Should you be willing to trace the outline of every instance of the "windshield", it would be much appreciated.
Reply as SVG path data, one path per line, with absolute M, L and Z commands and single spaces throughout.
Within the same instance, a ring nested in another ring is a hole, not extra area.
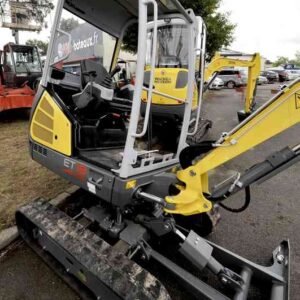
M 157 41 L 157 52 L 155 64 L 155 67 L 187 68 L 188 64 L 188 29 L 183 25 L 166 25 L 158 28 Z M 152 45 L 153 34 L 153 30 L 149 30 L 147 37 L 147 49 L 146 64 L 150 65 Z
M 17 46 L 19 47 L 12 47 L 13 55 L 17 73 L 38 72 L 42 72 L 42 69 L 39 57 L 37 48 L 35 47 Z
M 116 43 L 116 38 L 106 33 L 94 26 L 64 9 L 61 18 L 59 26 L 60 31 L 55 34 L 54 46 L 51 57 L 51 63 L 54 67 L 74 75 L 80 75 L 80 61 L 85 60 L 92 60 L 99 63 L 105 67 L 108 72 L 109 72 L 111 66 Z

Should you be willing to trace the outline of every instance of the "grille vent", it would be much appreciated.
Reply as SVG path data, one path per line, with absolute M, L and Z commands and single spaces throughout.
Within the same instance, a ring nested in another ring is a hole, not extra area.
M 52 145 L 53 143 L 53 136 L 54 138 L 53 128 L 54 110 L 53 108 L 46 98 L 47 97 L 43 97 L 40 104 L 34 117 L 32 129 L 34 135 L 41 140 L 47 143 Z
M 33 144 L 33 150 L 38 153 L 46 157 L 47 157 L 47 149 L 39 145 L 35 144 Z

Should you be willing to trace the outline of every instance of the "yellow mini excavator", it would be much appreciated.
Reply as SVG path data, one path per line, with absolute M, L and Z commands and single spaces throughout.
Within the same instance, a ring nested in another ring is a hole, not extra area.
M 210 82 L 212 82 L 222 69 L 231 67 L 248 68 L 246 91 L 245 99 L 244 110 L 238 112 L 238 117 L 239 121 L 242 121 L 250 115 L 255 109 L 255 97 L 258 78 L 260 74 L 261 68 L 261 58 L 259 52 L 251 55 L 241 54 L 234 54 L 216 53 L 207 67 L 205 71 L 205 81 L 209 87 Z
M 176 27 L 166 27 L 168 20 L 158 19 L 157 40 L 158 40 L 153 75 L 153 84 L 150 113 L 150 124 L 151 130 L 147 137 L 151 137 L 159 135 L 161 140 L 165 140 L 168 145 L 172 147 L 177 143 L 180 136 L 182 120 L 184 116 L 185 104 L 188 86 L 188 71 L 187 44 L 184 43 L 184 36 L 187 32 L 186 26 Z M 146 111 L 148 90 L 151 71 L 151 48 L 147 48 L 144 78 L 144 86 L 141 99 L 142 99 L 141 108 L 142 116 L 144 116 Z M 189 135 L 187 139 L 187 144 L 194 144 L 201 141 L 212 126 L 212 121 L 205 119 L 201 119 L 197 121 L 197 127 L 195 127 L 193 135 Z M 198 76 L 195 76 L 194 81 L 191 117 L 190 126 L 194 128 L 199 106 L 202 107 L 198 101 L 200 92 L 202 95 L 202 88 L 198 81 Z M 197 69 L 201 68 L 200 52 L 201 50 L 199 42 L 202 38 L 206 39 L 206 36 L 200 36 L 207 33 L 199 31 L 197 39 L 198 43 L 197 58 L 196 64 L 198 64 Z M 151 39 L 153 35 L 153 22 L 147 23 L 148 31 L 148 39 Z
M 167 40 L 165 30 L 158 29 L 158 44 L 157 57 L 155 62 L 154 77 L 154 86 L 150 118 L 152 131 L 150 132 L 151 136 L 147 135 L 151 139 L 152 133 L 163 135 L 169 146 L 173 145 L 177 140 L 180 135 L 181 125 L 184 109 L 184 101 L 187 90 L 188 75 L 187 62 L 184 56 L 186 45 L 181 44 L 174 49 L 173 40 Z M 205 85 L 203 91 L 204 93 L 223 68 L 239 67 L 248 69 L 245 100 L 245 108 L 237 113 L 239 121 L 241 121 L 248 117 L 256 108 L 255 98 L 257 83 L 261 68 L 261 58 L 259 52 L 251 55 L 216 53 L 212 60 L 205 69 L 204 81 Z M 194 144 L 203 140 L 207 132 L 212 127 L 212 121 L 205 119 L 199 120 L 197 130 L 193 136 L 189 136 L 187 140 L 188 144 Z M 151 52 L 149 51 L 146 57 L 146 68 L 144 76 L 144 84 L 145 88 L 142 93 L 142 114 L 144 115 L 145 109 L 147 102 L 147 88 L 149 85 Z M 196 72 L 194 87 L 192 110 L 192 116 L 195 117 L 197 113 L 198 104 L 198 94 L 200 87 L 197 83 L 198 77 Z M 151 22 L 147 25 L 151 28 Z M 172 34 L 171 30 L 166 34 Z M 161 24 L 165 20 L 160 20 Z M 187 30 L 183 28 L 180 30 Z
M 178 299 L 173 287 L 169 290 L 170 276 L 178 279 L 178 287 L 187 299 L 247 299 L 253 287 L 257 293 L 262 287 L 263 299 L 289 299 L 289 242 L 284 240 L 273 252 L 272 265 L 268 267 L 261 266 L 210 242 L 201 236 L 201 221 L 204 215 L 212 211 L 217 203 L 221 203 L 239 191 L 245 190 L 245 203 L 240 211 L 246 209 L 250 201 L 250 184 L 270 178 L 298 161 L 300 157 L 300 146 L 286 147 L 241 173 L 213 187 L 210 180 L 212 170 L 300 122 L 300 79 L 291 83 L 236 127 L 215 141 L 188 146 L 186 142 L 188 136 L 193 135 L 198 126 L 203 88 L 206 28 L 203 20 L 190 9 L 184 9 L 177 0 L 109 0 L 58 0 L 52 33 L 42 80 L 32 109 L 29 139 L 31 156 L 35 161 L 88 192 L 84 202 L 80 197 L 72 199 L 73 209 L 60 209 L 39 198 L 16 211 L 16 221 L 20 234 L 37 253 L 59 273 L 79 294 L 97 299 Z M 145 136 L 151 126 L 150 113 L 154 105 L 154 95 L 160 95 L 181 103 L 183 112 L 180 122 L 180 135 L 175 144 L 170 147 L 158 133 L 155 146 Z M 116 67 L 124 31 L 134 22 L 138 23 L 138 48 L 135 87 L 132 100 L 116 96 L 117 88 L 112 79 L 120 69 Z M 184 71 L 176 78 L 176 85 L 181 87 L 186 80 L 186 94 L 167 95 L 155 89 L 164 79 L 154 82 L 158 57 L 163 64 L 175 64 Z M 91 34 L 74 38 L 71 33 L 61 28 L 62 20 L 73 17 L 79 26 L 87 26 Z M 68 73 L 64 66 L 70 64 L 72 47 L 72 62 L 76 57 L 81 69 L 80 74 Z M 195 97 L 195 74 L 199 74 L 197 99 L 199 104 L 193 117 L 193 101 Z M 207 281 L 200 275 L 209 273 L 214 277 Z M 181 54 L 181 61 L 174 60 L 174 51 Z M 170 49 L 161 57 L 161 49 L 166 49 Z M 147 70 L 149 74 L 145 76 L 145 67 L 148 60 Z M 144 111 L 141 104 L 146 96 Z M 195 62 L 200 61 L 198 70 Z

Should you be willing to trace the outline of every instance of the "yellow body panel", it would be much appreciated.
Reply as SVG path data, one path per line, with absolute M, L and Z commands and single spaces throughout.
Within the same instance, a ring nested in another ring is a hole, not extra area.
M 223 56 L 219 53 L 217 53 L 206 68 L 204 78 L 207 83 L 209 79 L 215 72 L 217 72 L 227 67 L 243 67 L 248 68 L 248 79 L 246 91 L 245 102 L 245 107 L 244 109 L 246 113 L 251 113 L 254 96 L 256 85 L 257 80 L 260 74 L 261 68 L 261 58 L 259 53 L 255 53 L 250 60 L 246 60 L 234 58 Z
M 152 104 L 169 105 L 176 105 L 181 104 L 186 101 L 187 93 L 187 80 L 188 70 L 180 68 L 155 68 L 154 73 L 154 92 L 152 96 Z M 184 86 L 179 88 L 176 86 L 177 80 L 179 73 L 185 73 L 183 77 L 187 76 L 186 77 L 186 82 Z M 193 105 L 193 109 L 197 108 L 198 100 L 198 94 L 196 82 L 194 86 Z M 156 94 L 155 95 L 155 91 L 175 97 L 180 99 L 182 101 L 177 101 L 173 99 L 163 96 Z M 147 101 L 147 91 L 143 90 L 142 97 L 142 101 L 145 102 Z M 145 72 L 151 72 L 147 68 Z
M 38 143 L 68 156 L 72 155 L 71 154 L 71 150 L 72 140 L 71 123 L 56 103 L 52 98 L 46 90 L 41 97 L 33 115 L 30 126 L 30 135 L 32 139 Z
M 166 197 L 166 201 L 170 203 L 176 204 L 176 209 L 171 211 L 167 210 L 167 212 L 186 215 L 190 215 L 208 211 L 212 207 L 207 202 L 204 193 L 208 193 L 208 172 L 267 140 L 300 122 L 300 81 L 299 81 L 286 88 L 274 98 L 255 115 L 251 117 L 234 132 L 226 137 L 219 147 L 214 149 L 194 165 L 178 172 L 177 175 L 178 179 L 186 185 L 181 189 L 178 195 L 171 197 Z

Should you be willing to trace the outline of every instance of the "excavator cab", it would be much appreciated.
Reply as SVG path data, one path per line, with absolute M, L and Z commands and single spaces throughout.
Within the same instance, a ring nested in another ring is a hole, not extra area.
M 157 53 L 155 61 L 154 80 L 154 87 L 155 89 L 152 102 L 154 106 L 160 106 L 156 109 L 168 111 L 177 109 L 177 114 L 174 110 L 174 115 L 181 118 L 183 114 L 183 104 L 186 94 L 188 79 L 188 29 L 185 23 L 178 19 L 174 18 L 172 21 L 167 19 L 159 20 L 157 34 Z M 144 85 L 148 87 L 150 77 L 151 47 L 148 46 L 146 56 L 146 69 L 144 77 Z M 202 29 L 203 23 L 196 18 L 196 22 L 198 22 L 198 34 L 197 39 L 199 43 L 205 39 L 206 31 Z M 149 21 L 148 26 L 147 42 L 150 46 L 153 41 L 153 23 Z M 195 77 L 195 83 L 193 97 L 193 109 L 197 108 L 198 100 L 198 93 L 196 79 Z M 142 101 L 146 104 L 146 91 L 143 91 Z M 178 100 L 169 97 L 166 95 L 177 95 Z M 201 70 L 198 70 L 199 65 L 195 67 L 196 71 L 201 72 Z M 199 58 L 200 48 L 197 53 Z
M 18 88 L 22 86 L 26 83 L 31 89 L 36 89 L 39 81 L 42 75 L 42 66 L 38 50 L 36 46 L 19 45 L 12 43 L 8 43 L 10 44 L 5 45 L 2 52 L 1 62 L 2 70 L 2 76 L 3 82 L 5 86 L 14 88 Z
M 201 103 L 202 92 L 198 93 L 195 83 L 195 72 L 196 56 L 204 61 L 205 45 L 205 26 L 201 18 L 195 16 L 191 10 L 186 11 L 160 1 L 149 4 L 137 2 L 135 8 L 142 11 L 125 11 L 120 20 L 109 21 L 110 27 L 105 24 L 106 15 L 102 21 L 95 21 L 93 13 L 87 19 L 87 13 L 81 14 L 76 4 L 62 1 L 63 7 L 58 16 L 57 25 L 49 47 L 50 55 L 46 63 L 41 88 L 34 107 L 31 123 L 31 139 L 33 151 L 36 144 L 46 147 L 55 154 L 60 153 L 70 158 L 77 158 L 82 162 L 103 168 L 119 178 L 125 178 L 177 165 L 180 151 L 185 147 L 187 137 L 195 133 L 199 119 L 200 105 L 195 108 L 195 102 Z M 139 22 L 140 36 L 138 42 L 136 77 L 133 97 L 121 98 L 113 78 L 120 70 L 118 63 L 119 51 L 126 28 L 144 12 L 148 17 Z M 157 104 L 162 98 L 167 100 L 169 110 L 179 103 L 180 116 L 177 126 L 181 130 L 174 133 L 165 131 L 161 134 L 159 130 L 152 131 L 152 115 L 155 116 Z M 171 68 L 172 53 L 168 53 L 176 46 L 179 64 L 173 62 Z M 109 14 L 114 15 L 113 8 L 120 10 L 118 1 L 113 1 L 108 10 Z M 80 66 L 80 73 L 68 72 L 68 66 L 76 64 Z M 75 24 L 73 28 L 65 28 L 66 19 L 73 19 Z M 62 174 L 77 182 L 77 178 L 62 170 Z M 53 166 L 52 162 L 41 157 L 41 163 Z M 164 82 L 170 87 L 168 79 L 172 81 L 174 88 L 164 88 Z M 102 171 L 92 177 L 92 181 L 97 181 Z M 201 90 L 203 84 L 200 79 L 197 84 Z M 82 186 L 88 190 L 87 183 L 82 181 Z M 50 111 L 51 122 L 47 122 Z M 162 71 L 165 75 L 157 77 Z M 145 99 L 146 105 L 141 107 Z M 88 166 L 85 173 L 89 173 Z M 167 142 L 172 138 L 172 143 Z M 183 14 L 177 13 L 181 10 Z
M 189 68 L 188 61 L 188 28 L 185 23 L 179 17 L 171 19 L 160 19 L 157 24 L 157 51 L 154 67 L 154 81 L 151 111 L 152 121 L 158 131 L 165 129 L 169 132 L 180 130 L 182 120 L 184 115 L 184 111 L 186 96 L 188 85 L 188 72 Z M 202 93 L 202 88 L 197 80 L 196 75 L 202 73 L 202 53 L 205 52 L 206 34 L 206 30 L 205 26 L 200 18 L 196 17 L 197 34 L 195 47 L 196 51 L 195 70 L 193 81 L 192 118 L 197 117 L 198 109 L 199 97 Z M 146 56 L 146 67 L 144 77 L 144 87 L 149 87 L 151 55 L 153 50 L 148 46 Z M 153 30 L 153 22 L 148 22 L 147 44 L 152 45 L 154 33 Z M 144 89 L 142 96 L 142 110 L 145 110 L 147 102 L 147 89 Z M 200 127 L 211 127 L 211 122 L 203 120 Z M 160 120 L 164 120 L 163 124 Z

